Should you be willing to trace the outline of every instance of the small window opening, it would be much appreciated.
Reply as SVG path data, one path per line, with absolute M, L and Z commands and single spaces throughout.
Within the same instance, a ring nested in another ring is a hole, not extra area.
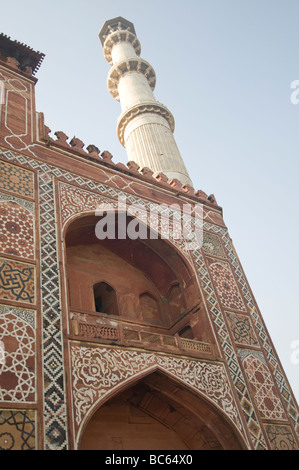
M 108 314 L 117 315 L 119 314 L 118 310 L 116 294 L 114 289 L 108 284 L 104 282 L 100 282 L 94 286 L 94 293 L 95 311 L 100 313 L 104 313 Z
M 183 328 L 183 329 L 179 331 L 179 336 L 183 338 L 190 339 L 194 339 L 192 328 L 188 325 Z

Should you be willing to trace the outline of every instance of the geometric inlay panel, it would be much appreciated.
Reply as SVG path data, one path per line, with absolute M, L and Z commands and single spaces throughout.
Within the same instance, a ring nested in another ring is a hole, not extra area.
M 227 320 L 235 342 L 239 344 L 250 346 L 259 346 L 257 338 L 252 326 L 251 320 L 249 316 L 233 312 L 225 312 Z
M 297 445 L 290 426 L 282 425 L 270 424 L 265 426 L 266 431 L 272 450 L 299 450 Z
M 87 211 L 94 212 L 103 202 L 108 204 L 113 202 L 101 195 L 88 191 L 83 190 L 65 183 L 60 183 L 59 187 L 60 191 L 61 213 L 62 226 L 74 215 L 82 214 Z
M 286 418 L 284 410 L 280 399 L 275 388 L 273 380 L 264 358 L 262 352 L 239 349 L 239 354 L 247 376 L 261 416 L 266 419 L 285 420 Z
M 38 171 L 39 185 L 39 213 L 41 258 L 42 282 L 41 297 L 43 324 L 43 335 L 42 352 L 43 358 L 44 414 L 44 445 L 46 450 L 65 450 L 67 446 L 67 417 L 64 387 L 65 360 L 62 345 L 62 329 L 60 298 L 60 284 L 57 245 L 57 237 L 56 216 L 53 181 L 53 177 L 48 165 L 42 165 L 42 169 Z
M 33 216 L 34 204 L 30 202 L 11 197 L 0 193 L 0 250 L 2 253 L 25 258 L 32 259 L 34 258 L 34 221 Z M 12 200 L 7 200 L 9 198 Z
M 4 161 L 0 160 L 0 185 L 1 189 L 9 191 L 14 193 L 18 195 L 33 198 L 34 196 L 34 175 L 32 171 L 16 166 Z
M 0 258 L 0 298 L 2 299 L 27 303 L 31 304 L 35 304 L 35 270 L 34 266 L 17 261 Z
M 36 422 L 35 411 L 31 410 L 12 410 L 0 409 L 0 450 L 35 450 L 35 420 Z
M 1 342 L 0 376 L 2 384 L 0 390 L 0 400 L 14 402 L 31 402 L 35 401 L 35 386 L 36 382 L 35 375 L 35 312 L 30 310 L 0 305 L 0 320 Z
M 235 280 L 230 267 L 227 262 L 211 260 L 207 260 L 209 263 L 209 268 L 218 294 L 223 307 L 237 310 L 246 311 L 246 309 Z
M 205 253 L 211 255 L 223 258 L 226 258 L 226 256 L 219 237 L 218 235 L 204 231 L 203 232 L 203 239 L 202 248 Z
M 256 415 L 254 404 L 249 393 L 243 372 L 239 364 L 239 361 L 232 343 L 230 337 L 223 314 L 218 303 L 215 290 L 207 268 L 204 262 L 213 262 L 207 258 L 204 258 L 200 250 L 198 250 L 193 253 L 197 269 L 200 275 L 200 279 L 202 287 L 207 297 L 207 304 L 215 325 L 217 328 L 217 332 L 227 363 L 235 388 L 237 392 L 250 434 L 254 448 L 257 449 L 266 449 L 266 444 L 262 431 Z
M 273 371 L 273 375 L 276 383 L 287 408 L 287 414 L 292 419 L 296 432 L 299 438 L 299 420 L 298 405 L 294 402 L 294 397 L 290 389 L 283 371 L 282 370 L 275 352 L 271 344 L 271 340 L 263 325 L 262 317 L 250 291 L 250 289 L 232 244 L 231 239 L 227 231 L 223 233 L 222 240 L 231 261 L 231 264 L 241 289 L 257 333 L 262 347 L 265 354 Z M 219 229 L 215 228 L 219 234 Z

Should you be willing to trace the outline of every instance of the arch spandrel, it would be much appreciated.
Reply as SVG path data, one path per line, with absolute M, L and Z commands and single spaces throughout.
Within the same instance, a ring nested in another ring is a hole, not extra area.
M 227 422 L 229 427 L 237 436 L 242 446 L 246 449 L 246 435 L 235 399 L 233 395 L 224 365 L 220 363 L 212 363 L 179 357 L 167 356 L 162 354 L 94 345 L 84 346 L 78 342 L 72 342 L 70 348 L 72 371 L 72 399 L 74 406 L 75 441 L 77 446 L 84 429 L 94 412 L 105 403 L 120 392 L 138 382 L 143 378 L 157 371 L 161 372 L 187 390 L 195 394 L 198 400 L 212 408 L 221 421 Z

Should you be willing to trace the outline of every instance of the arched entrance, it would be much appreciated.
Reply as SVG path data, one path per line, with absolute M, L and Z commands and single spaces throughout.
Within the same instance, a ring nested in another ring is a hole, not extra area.
M 97 239 L 95 228 L 100 218 L 92 214 L 85 214 L 70 222 L 65 231 L 65 261 L 69 307 L 72 314 L 86 314 L 86 321 L 100 318 L 126 322 L 154 328 L 156 332 L 172 336 L 187 325 L 192 332 L 192 338 L 203 342 L 215 343 L 214 337 L 207 314 L 203 306 L 197 279 L 192 267 L 172 243 L 159 237 L 155 240 L 149 237 L 144 239 L 116 238 Z M 114 231 L 118 234 L 118 221 L 116 217 Z M 193 314 L 200 309 L 200 317 Z
M 79 444 L 80 450 L 221 450 L 246 448 L 240 437 L 231 424 L 227 421 L 222 413 L 188 388 L 177 382 L 160 371 L 156 371 L 138 381 L 116 395 L 95 411 L 84 428 Z

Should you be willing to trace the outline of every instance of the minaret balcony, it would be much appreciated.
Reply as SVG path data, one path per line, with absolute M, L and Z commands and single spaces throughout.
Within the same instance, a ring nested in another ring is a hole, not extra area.
M 107 84 L 108 90 L 112 97 L 118 101 L 120 100 L 118 87 L 121 79 L 126 73 L 135 72 L 143 75 L 147 80 L 152 91 L 155 89 L 156 82 L 156 78 L 155 71 L 149 63 L 143 59 L 136 57 L 128 58 L 114 65 L 110 70 L 108 75 Z

